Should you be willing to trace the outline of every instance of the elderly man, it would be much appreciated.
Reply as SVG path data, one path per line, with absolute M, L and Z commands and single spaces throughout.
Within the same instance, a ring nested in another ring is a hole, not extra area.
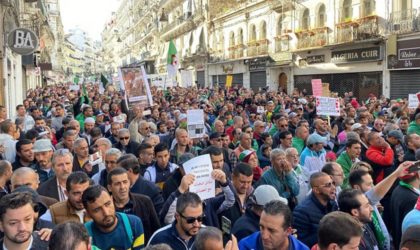
M 142 143 L 144 139 L 150 136 L 151 135 L 151 131 L 150 127 L 149 122 L 145 120 L 141 120 L 138 124 L 138 131 L 136 138 L 133 138 L 134 141 L 138 143 Z
M 36 162 L 37 162 L 34 167 L 35 171 L 38 173 L 40 182 L 42 183 L 46 181 L 51 177 L 54 175 L 54 171 L 52 169 L 52 164 L 51 160 L 53 155 L 53 147 L 50 140 L 46 139 L 40 139 L 35 142 L 33 147 L 33 151 L 35 155 Z
M 99 171 L 99 167 L 96 165 L 92 166 L 90 162 L 89 161 L 89 148 L 87 140 L 83 138 L 78 138 L 74 143 L 74 149 L 73 168 L 73 172 L 78 171 L 82 171 L 86 173 L 91 177 L 92 176 Z
M 237 158 L 239 158 L 240 153 L 245 150 L 252 150 L 252 136 L 248 133 L 241 133 L 239 137 L 239 144 L 235 150 L 234 151 Z
M 90 134 L 92 130 L 95 126 L 95 119 L 93 117 L 89 117 L 84 120 L 84 130 L 82 134 L 82 136 L 87 138 L 88 140 L 88 141 L 89 146 L 92 142 L 92 136 Z
M 129 154 L 137 154 L 137 149 L 139 145 L 137 142 L 131 139 L 130 134 L 128 129 L 123 128 L 118 131 L 118 134 L 119 142 L 113 146 L 118 149 L 124 154 L 124 153 Z
M 121 157 L 122 153 L 118 149 L 114 148 L 109 148 L 104 154 L 105 169 L 102 170 L 93 176 L 92 179 L 96 185 L 97 184 L 98 184 L 104 187 L 107 187 L 107 176 L 110 171 L 116 167 L 117 167 L 117 160 Z
M 63 201 L 67 199 L 67 195 L 65 191 L 66 189 L 66 182 L 68 177 L 71 173 L 73 168 L 73 156 L 70 151 L 65 149 L 61 149 L 54 152 L 52 160 L 53 169 L 55 173 L 55 176 L 51 178 L 42 184 L 38 189 L 38 193 L 41 195 L 47 196 L 58 200 Z

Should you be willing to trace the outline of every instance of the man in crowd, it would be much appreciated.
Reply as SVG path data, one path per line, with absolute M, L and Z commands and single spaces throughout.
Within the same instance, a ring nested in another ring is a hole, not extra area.
M 13 166 L 13 170 L 15 170 L 21 167 L 33 167 L 34 155 L 33 148 L 33 144 L 31 140 L 25 139 L 20 139 L 16 144 L 16 159 L 12 165 Z
M 118 122 L 112 122 L 111 125 L 111 127 L 108 133 L 110 134 L 107 137 L 107 139 L 109 139 L 113 145 L 117 143 L 118 143 L 119 139 L 118 138 L 118 131 L 122 128 L 120 123 Z
M 107 187 L 107 176 L 109 172 L 113 169 L 117 167 L 117 160 L 122 156 L 121 151 L 115 148 L 111 148 L 106 151 L 104 155 L 105 169 L 102 170 L 94 175 L 92 178 L 95 184 L 98 184 L 104 187 Z
M 359 141 L 355 140 L 348 140 L 346 144 L 346 150 L 342 152 L 339 156 L 337 160 L 337 163 L 341 165 L 342 170 L 344 173 L 344 177 L 343 188 L 348 187 L 348 177 L 350 173 L 351 166 L 355 163 L 359 161 L 359 157 L 361 152 L 361 145 Z
M 369 163 L 371 164 L 374 171 L 374 178 L 375 184 L 379 182 L 387 176 L 388 176 L 394 163 L 394 152 L 390 146 L 385 140 L 378 132 L 370 132 L 368 135 L 368 139 L 369 147 L 366 153 L 366 157 Z
M 165 182 L 173 171 L 179 167 L 176 164 L 169 161 L 170 155 L 167 145 L 162 142 L 154 147 L 154 151 L 156 162 L 151 166 L 147 168 L 144 174 L 144 178 L 154 183 L 162 190 L 164 182 Z
M 114 148 L 116 148 L 120 150 L 123 154 L 135 154 L 137 153 L 137 149 L 139 145 L 138 143 L 131 139 L 130 134 L 128 129 L 123 128 L 118 131 L 118 139 L 119 139 L 118 143 L 114 145 Z
M 292 147 L 296 148 L 297 149 L 299 154 L 301 154 L 301 153 L 305 147 L 306 143 L 305 145 L 307 139 L 309 135 L 309 129 L 304 126 L 300 126 L 296 128 L 295 136 L 293 136 L 292 141 Z
M 17 139 L 19 139 L 20 135 L 20 134 L 15 123 L 10 120 L 6 120 L 0 123 L 0 144 L 3 148 L 3 158 L 4 160 L 8 160 L 9 162 L 14 163 L 16 156 L 16 147 Z
M 326 162 L 326 152 L 324 148 L 324 144 L 327 140 L 325 138 L 319 135 L 314 133 L 309 136 L 306 142 L 307 146 L 302 152 L 300 156 L 300 163 L 305 171 L 310 174 L 321 171 L 322 168 Z
M 170 158 L 169 160 L 171 163 L 178 164 L 179 158 L 182 155 L 186 153 L 191 153 L 195 155 L 197 155 L 197 151 L 196 153 L 189 145 L 190 138 L 189 138 L 187 130 L 186 130 L 182 128 L 179 128 L 175 130 L 175 135 L 176 143 L 170 151 Z
M 0 198 L 9 193 L 8 184 L 11 178 L 13 172 L 11 164 L 8 161 L 4 160 L 0 160 Z
M 46 139 L 40 139 L 35 142 L 33 148 L 34 156 L 35 154 L 36 163 L 34 167 L 35 170 L 38 174 L 40 183 L 44 183 L 46 181 L 55 174 L 52 168 L 52 162 L 51 162 L 53 154 L 53 147 L 50 140 Z
M 148 143 L 144 143 L 140 144 L 137 150 L 138 150 L 136 155 L 138 156 L 138 161 L 140 165 L 140 170 L 141 168 L 140 174 L 143 176 L 146 170 L 149 166 L 153 165 L 154 161 L 154 146 Z
M 23 123 L 23 132 L 26 132 L 33 128 L 35 124 L 33 117 L 26 113 L 26 110 L 24 106 L 20 104 L 16 106 L 16 118 L 22 118 L 24 122 Z
M 416 159 L 415 154 L 416 150 L 420 149 L 420 135 L 419 135 L 415 133 L 411 133 L 406 136 L 406 140 L 407 150 L 404 155 L 403 161 L 415 161 Z

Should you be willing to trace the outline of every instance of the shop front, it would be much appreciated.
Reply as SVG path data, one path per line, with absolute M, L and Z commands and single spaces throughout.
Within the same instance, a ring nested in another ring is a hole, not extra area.
M 330 91 L 335 92 L 342 96 L 347 92 L 352 91 L 355 97 L 363 100 L 367 98 L 371 93 L 377 96 L 381 95 L 382 91 L 384 74 L 383 55 L 382 46 L 376 45 L 352 49 L 342 49 L 338 48 L 333 50 L 322 49 L 313 53 L 310 51 L 299 53 L 295 62 L 297 66 L 294 70 L 294 87 L 302 91 L 304 90 L 308 94 L 312 94 L 312 90 L 311 79 L 322 79 L 322 83 L 329 83 Z
M 416 38 L 412 37 L 412 38 L 401 39 L 394 44 L 390 38 L 388 45 L 389 46 L 388 53 L 388 68 L 390 71 L 390 98 L 394 99 L 397 98 L 407 98 L 409 94 L 414 94 L 420 91 L 420 38 Z
M 234 61 L 215 63 L 208 63 L 209 74 L 209 78 L 210 86 L 213 87 L 218 86 L 222 88 L 225 88 L 227 76 L 232 74 L 232 87 L 237 87 L 239 88 L 243 86 L 248 87 L 246 81 L 246 76 L 245 78 L 247 72 L 246 67 L 243 60 Z

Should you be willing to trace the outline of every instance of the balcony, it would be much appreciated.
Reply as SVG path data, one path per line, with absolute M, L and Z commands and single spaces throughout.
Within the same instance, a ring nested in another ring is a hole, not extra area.
M 284 51 L 288 51 L 290 46 L 289 42 L 291 39 L 291 38 L 289 34 L 284 34 L 279 36 L 278 36 L 274 38 L 275 40 L 275 53 L 283 52 Z
M 420 15 L 418 15 L 418 11 L 415 9 L 410 9 L 408 10 L 407 10 L 392 12 L 388 21 L 389 25 L 389 32 L 393 34 L 403 34 L 412 32 L 416 31 L 420 31 Z
M 274 11 L 281 14 L 295 9 L 295 5 L 294 0 L 269 0 L 270 8 Z
M 247 56 L 250 57 L 257 56 L 258 51 L 257 46 L 258 48 L 258 44 L 257 41 L 252 41 L 248 43 Z
M 336 43 L 343 43 L 356 41 L 360 41 L 372 39 L 377 39 L 383 36 L 383 25 L 380 24 L 379 17 L 375 15 L 371 15 L 354 20 L 343 22 L 336 25 L 337 30 L 336 39 Z
M 235 58 L 238 59 L 244 57 L 244 48 L 245 48 L 244 44 L 240 44 L 236 46 L 235 54 Z
M 329 28 L 327 27 L 319 27 L 321 28 L 317 28 L 309 30 L 296 32 L 296 35 L 298 39 L 297 48 L 298 49 L 303 49 L 315 47 L 319 47 L 324 46 L 328 44 L 328 34 Z
M 228 48 L 228 58 L 231 59 L 235 59 L 236 57 L 236 46 L 232 46 Z
M 258 40 L 257 50 L 257 54 L 260 55 L 267 55 L 268 53 L 268 48 L 269 40 L 267 39 L 263 39 L 259 41 Z
M 160 30 L 161 38 L 166 41 L 167 41 L 172 38 L 193 30 L 200 22 L 204 20 L 204 16 L 201 10 L 200 10 L 192 14 L 190 13 L 183 15 L 179 17 L 172 22 L 168 24 Z

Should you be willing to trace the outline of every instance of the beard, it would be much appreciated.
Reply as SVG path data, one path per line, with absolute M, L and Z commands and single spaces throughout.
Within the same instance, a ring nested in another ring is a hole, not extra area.
M 115 215 L 111 215 L 113 216 L 108 216 L 103 219 L 101 225 L 101 226 L 105 228 L 109 228 L 113 226 L 115 223 L 116 218 Z
M 12 242 L 18 244 L 20 244 L 24 243 L 29 240 L 32 235 L 30 231 L 23 231 L 11 237 L 5 236 Z

